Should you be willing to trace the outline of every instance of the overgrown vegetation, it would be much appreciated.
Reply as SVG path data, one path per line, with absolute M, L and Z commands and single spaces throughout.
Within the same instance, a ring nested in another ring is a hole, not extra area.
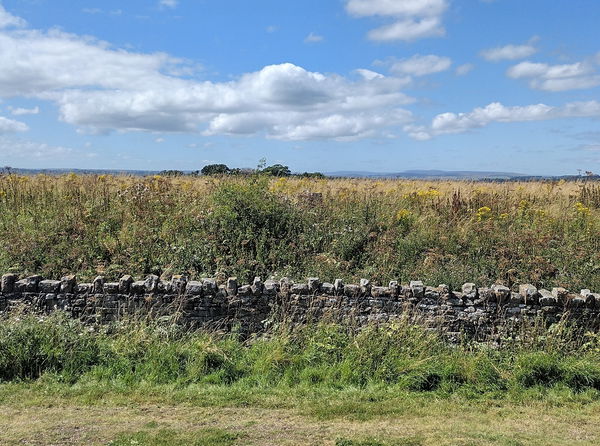
M 583 338 L 567 328 L 545 332 L 532 330 L 527 336 L 528 342 L 513 342 L 497 348 L 476 344 L 451 346 L 424 329 L 403 320 L 383 326 L 373 326 L 357 331 L 341 325 L 310 325 L 290 331 L 284 329 L 244 341 L 235 334 L 219 335 L 199 331 L 189 332 L 174 324 L 126 322 L 94 330 L 59 313 L 46 318 L 27 316 L 14 317 L 0 322 L 0 382 L 16 382 L 42 379 L 71 385 L 78 384 L 134 389 L 138 387 L 172 385 L 179 388 L 220 386 L 241 391 L 286 389 L 323 390 L 334 392 L 350 389 L 371 389 L 384 388 L 389 392 L 434 392 L 439 396 L 458 394 L 472 398 L 523 395 L 529 389 L 562 389 L 572 393 L 591 392 L 595 399 L 600 393 L 600 337 L 590 334 Z
M 530 282 L 539 287 L 564 286 L 571 289 L 588 288 L 600 291 L 600 187 L 595 183 L 536 182 L 528 183 L 486 183 L 294 178 L 253 175 L 245 177 L 198 177 L 158 176 L 145 178 L 121 176 L 21 176 L 6 174 L 0 175 L 0 268 L 3 272 L 38 273 L 55 279 L 65 273 L 77 273 L 81 280 L 103 274 L 113 279 L 126 272 L 134 275 L 186 273 L 193 277 L 229 275 L 248 281 L 256 275 L 299 278 L 316 275 L 328 281 L 339 277 L 348 281 L 366 277 L 376 281 L 421 279 L 431 284 L 444 283 L 455 287 L 469 280 L 480 284 Z

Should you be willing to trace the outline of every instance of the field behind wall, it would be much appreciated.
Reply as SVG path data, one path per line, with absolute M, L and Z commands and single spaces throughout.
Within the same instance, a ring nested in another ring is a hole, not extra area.
M 82 281 L 100 274 L 114 280 L 124 273 L 141 276 L 152 273 L 165 276 L 184 273 L 192 277 L 237 277 L 245 283 L 257 276 L 303 280 L 312 275 L 328 281 L 338 278 L 354 282 L 363 277 L 377 282 L 421 280 L 430 285 L 444 283 L 458 288 L 462 283 L 531 283 L 539 287 L 563 286 L 574 291 L 583 288 L 600 290 L 600 185 L 595 182 L 490 182 L 244 177 L 181 177 L 71 176 L 0 176 L 0 270 L 58 278 L 65 274 L 77 274 Z

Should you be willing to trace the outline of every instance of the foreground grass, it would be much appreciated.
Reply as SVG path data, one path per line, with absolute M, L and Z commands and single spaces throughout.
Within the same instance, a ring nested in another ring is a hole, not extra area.
M 364 276 L 380 283 L 421 279 L 432 285 L 443 283 L 459 288 L 465 281 L 488 285 L 497 281 L 509 285 L 517 281 L 543 287 L 562 286 L 575 290 L 586 288 L 600 291 L 600 186 L 596 183 L 533 182 L 487 183 L 454 182 L 295 179 L 258 177 L 242 178 L 187 178 L 65 175 L 24 177 L 0 174 L 0 270 L 58 278 L 67 273 L 75 273 L 83 281 L 102 274 L 111 280 L 126 274 L 187 274 L 193 277 L 237 276 L 247 282 L 255 277 L 286 276 L 299 280 L 307 276 L 355 281 Z
M 566 325 L 540 332 L 531 327 L 520 340 L 507 340 L 493 347 L 480 344 L 450 345 L 407 320 L 353 331 L 348 327 L 326 324 L 273 332 L 245 341 L 234 335 L 186 331 L 174 325 L 131 321 L 93 330 L 58 313 L 46 318 L 23 315 L 0 321 L 0 430 L 3 444 L 73 445 L 78 444 L 107 445 L 168 444 L 389 446 L 394 445 L 487 445 L 597 444 L 600 438 L 600 352 L 597 335 L 582 335 Z
M 209 390 L 214 396 L 202 401 L 203 389 L 195 389 L 196 398 L 176 403 L 166 392 L 146 397 L 141 393 L 105 393 L 97 399 L 86 401 L 68 391 L 61 396 L 39 385 L 13 385 L 9 392 L 3 385 L 0 406 L 0 428 L 3 445 L 174 445 L 305 445 L 358 446 L 431 445 L 594 445 L 600 441 L 600 406 L 597 401 L 586 401 L 579 397 L 571 401 L 557 389 L 554 397 L 541 401 L 532 398 L 521 402 L 502 400 L 473 401 L 462 397 L 444 398 L 433 395 L 388 394 L 386 399 L 368 402 L 354 391 L 355 400 L 345 392 L 311 395 L 309 391 L 302 395 L 275 391 L 263 400 L 270 403 L 255 405 L 244 399 L 227 398 L 227 404 L 213 405 L 215 392 L 228 393 L 226 388 Z M 334 401 L 339 399 L 348 401 L 343 410 L 328 412 L 327 400 Z M 318 404 L 325 405 L 321 410 L 315 410 Z M 375 408 L 386 406 L 387 410 L 381 411 Z

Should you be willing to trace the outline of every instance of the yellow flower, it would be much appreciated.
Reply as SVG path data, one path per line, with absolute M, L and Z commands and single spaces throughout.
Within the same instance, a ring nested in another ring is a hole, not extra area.
M 499 216 L 499 217 L 501 220 L 505 220 L 508 219 L 509 215 L 508 213 L 501 213 Z
M 431 188 L 427 190 L 420 190 L 417 192 L 417 196 L 423 198 L 427 199 L 428 198 L 432 198 L 440 196 L 440 192 L 436 189 Z
M 582 217 L 587 216 L 590 214 L 590 208 L 585 206 L 584 204 L 580 202 L 576 202 L 574 206 L 575 209 L 577 214 Z
M 412 212 L 406 209 L 402 209 L 398 211 L 396 215 L 396 220 L 399 221 L 405 220 L 412 215 Z
M 479 208 L 476 214 L 477 220 L 478 221 L 480 221 L 493 218 L 492 217 L 492 210 L 489 206 L 486 206 Z
M 519 203 L 518 207 L 519 211 L 524 211 L 528 209 L 529 209 L 530 205 L 528 201 L 524 200 L 521 200 Z

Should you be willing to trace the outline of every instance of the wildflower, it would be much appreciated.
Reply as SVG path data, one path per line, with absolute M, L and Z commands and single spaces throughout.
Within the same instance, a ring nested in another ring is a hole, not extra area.
M 580 202 L 576 202 L 574 206 L 576 213 L 580 216 L 584 217 L 589 215 L 590 213 L 590 208 L 585 206 L 584 204 Z
M 425 199 L 439 197 L 440 193 L 437 189 L 431 188 L 427 190 L 420 190 L 417 192 L 417 196 Z
M 526 200 L 522 200 L 519 202 L 518 209 L 521 212 L 523 212 L 529 209 L 530 205 L 528 201 Z
M 499 216 L 499 217 L 501 220 L 505 220 L 508 219 L 509 215 L 508 213 L 501 213 Z
M 479 208 L 476 214 L 477 220 L 477 221 L 481 221 L 489 219 L 493 218 L 492 217 L 492 210 L 489 206 L 485 206 L 480 208 Z
M 399 221 L 405 220 L 412 215 L 412 212 L 406 209 L 402 209 L 398 211 L 396 215 L 396 220 Z

